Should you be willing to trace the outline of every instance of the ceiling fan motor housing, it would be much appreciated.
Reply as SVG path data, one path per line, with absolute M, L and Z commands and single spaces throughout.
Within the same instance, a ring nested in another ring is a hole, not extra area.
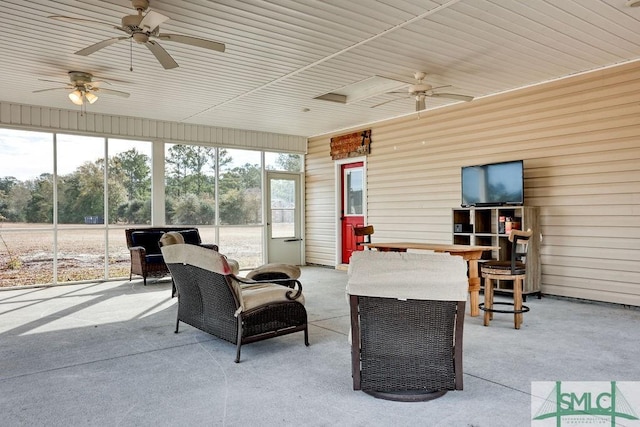
M 71 83 L 77 86 L 83 86 L 89 83 L 91 83 L 92 79 L 92 75 L 89 73 L 77 71 L 72 71 L 68 72 Z
M 153 32 L 147 32 L 139 26 L 144 18 L 142 15 L 127 15 L 122 18 L 122 28 L 126 30 L 127 33 L 131 34 L 133 39 L 138 43 L 145 44 L 149 39 L 149 35 Z
M 149 4 L 148 0 L 131 0 L 132 5 L 134 9 L 138 10 L 143 12 L 147 10 L 149 6 Z
M 420 83 L 422 84 L 418 84 L 410 85 L 408 89 L 409 94 L 411 94 L 422 93 L 430 91 L 432 88 L 432 86 L 428 84 Z

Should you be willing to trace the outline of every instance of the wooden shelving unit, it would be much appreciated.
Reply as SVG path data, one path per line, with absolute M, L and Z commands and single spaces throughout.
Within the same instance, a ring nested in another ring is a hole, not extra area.
M 524 285 L 523 295 L 534 294 L 540 294 L 540 278 L 541 274 L 540 261 L 540 238 L 539 213 L 537 207 L 517 206 L 507 206 L 503 207 L 484 207 L 456 208 L 452 209 L 453 229 L 452 243 L 467 245 L 483 245 L 496 246 L 501 249 L 491 252 L 485 252 L 482 259 L 510 260 L 511 244 L 508 239 L 510 226 L 525 230 L 531 228 L 535 234 L 530 241 L 527 262 L 527 273 Z M 513 281 L 499 281 L 496 288 L 496 292 L 512 292 Z

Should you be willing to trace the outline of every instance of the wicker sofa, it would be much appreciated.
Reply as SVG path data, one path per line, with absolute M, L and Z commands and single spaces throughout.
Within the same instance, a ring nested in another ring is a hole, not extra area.
M 127 246 L 130 252 L 131 262 L 130 276 L 128 280 L 131 280 L 133 274 L 142 276 L 144 285 L 146 286 L 147 277 L 163 277 L 169 274 L 169 270 L 164 261 L 159 244 L 160 239 L 164 233 L 172 231 L 178 232 L 183 236 L 185 243 L 203 246 L 218 251 L 218 246 L 213 244 L 202 244 L 198 229 L 193 227 L 141 227 L 139 228 L 130 228 L 125 230 Z
M 424 401 L 442 396 L 449 390 L 461 390 L 463 386 L 462 371 L 462 349 L 464 310 L 468 288 L 466 273 L 466 264 L 462 258 L 438 253 L 408 253 L 365 251 L 353 252 L 350 263 L 347 290 L 351 313 L 352 371 L 353 390 L 360 390 L 379 398 L 400 401 Z
M 178 333 L 180 321 L 185 323 L 236 345 L 236 364 L 240 361 L 241 345 L 297 332 L 304 331 L 304 345 L 309 346 L 308 336 L 307 317 L 301 283 L 295 279 L 260 281 L 244 279 L 234 274 L 225 257 L 218 252 L 187 244 L 162 245 L 162 251 L 178 291 L 177 317 L 175 333 Z

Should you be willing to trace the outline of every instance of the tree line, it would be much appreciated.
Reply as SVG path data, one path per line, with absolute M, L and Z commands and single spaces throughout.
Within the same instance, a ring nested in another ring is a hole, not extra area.
M 227 150 L 219 148 L 217 164 L 215 148 L 197 146 L 175 145 L 168 149 L 165 171 L 166 224 L 214 224 L 216 200 L 216 167 L 223 169 L 218 184 L 218 207 L 221 224 L 261 224 L 261 170 L 259 165 L 249 163 L 231 168 L 223 168 L 233 162 Z M 109 157 L 107 161 L 108 215 L 109 223 L 134 224 L 149 224 L 151 217 L 151 158 L 134 148 Z M 86 223 L 88 219 L 104 218 L 105 159 L 82 163 L 72 173 L 57 176 L 57 206 L 58 224 L 77 224 Z M 49 173 L 44 173 L 34 179 L 22 181 L 10 176 L 0 177 L 0 219 L 12 222 L 41 223 L 53 223 L 54 203 L 53 199 L 54 177 Z M 299 170 L 299 156 L 282 154 L 278 159 L 278 164 L 287 170 Z

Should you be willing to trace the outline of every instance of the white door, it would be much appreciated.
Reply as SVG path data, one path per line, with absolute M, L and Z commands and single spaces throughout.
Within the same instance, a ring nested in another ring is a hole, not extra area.
M 296 173 L 276 172 L 267 172 L 267 263 L 284 263 L 296 265 L 302 265 L 301 204 L 301 190 L 300 186 L 301 180 L 300 174 Z

